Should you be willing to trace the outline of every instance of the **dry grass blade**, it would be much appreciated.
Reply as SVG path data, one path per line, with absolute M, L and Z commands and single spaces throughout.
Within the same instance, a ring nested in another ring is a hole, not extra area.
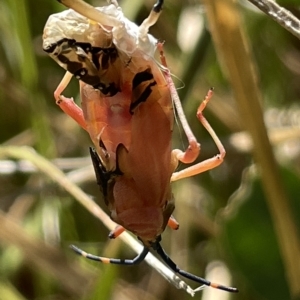
M 292 212 L 290 208 L 275 159 L 272 150 L 264 123 L 261 102 L 262 97 L 257 84 L 257 76 L 252 57 L 250 48 L 244 30 L 243 23 L 236 4 L 235 0 L 207 0 L 205 1 L 212 34 L 219 57 L 223 63 L 226 73 L 231 84 L 237 101 L 240 115 L 253 140 L 253 153 L 260 170 L 261 178 L 266 195 L 267 202 L 272 218 L 282 256 L 291 295 L 295 298 L 300 295 L 300 288 L 299 284 L 300 272 L 300 261 L 296 259 L 300 254 L 300 244 Z
M 29 236 L 23 228 L 9 216 L 1 212 L 0 213 L 0 239 L 1 243 L 15 246 L 22 250 L 25 260 L 33 267 L 51 275 L 56 278 L 66 292 L 73 296 L 82 297 L 85 291 L 81 286 L 87 286 L 93 274 L 85 270 L 83 270 L 74 264 L 70 265 L 67 261 L 66 258 L 59 250 L 44 244 L 41 240 Z

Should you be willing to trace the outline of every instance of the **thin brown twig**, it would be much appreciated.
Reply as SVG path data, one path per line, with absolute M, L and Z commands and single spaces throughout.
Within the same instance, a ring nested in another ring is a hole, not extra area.
M 275 2 L 271 0 L 247 0 L 250 2 L 263 12 L 265 13 L 275 21 L 299 39 L 300 39 L 300 20 L 289 11 L 281 6 Z

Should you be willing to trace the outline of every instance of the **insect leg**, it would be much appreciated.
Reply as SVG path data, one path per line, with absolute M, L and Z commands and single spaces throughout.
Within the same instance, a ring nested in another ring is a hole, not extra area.
M 108 236 L 110 239 L 114 239 L 118 237 L 119 235 L 125 231 L 125 228 L 123 226 L 119 225 L 117 225 L 115 229 L 110 232 Z
M 154 5 L 148 17 L 144 20 L 142 24 L 140 25 L 139 30 L 141 37 L 146 36 L 146 35 L 148 32 L 150 27 L 154 25 L 157 21 L 161 13 L 164 0 L 158 0 Z
M 203 161 L 199 163 L 185 169 L 181 171 L 173 173 L 172 178 L 171 176 L 171 181 L 174 181 L 201 173 L 214 168 L 218 166 L 223 162 L 226 152 L 220 140 L 204 116 L 203 111 L 211 98 L 213 94 L 213 89 L 211 88 L 208 92 L 205 98 L 198 108 L 197 113 L 197 117 L 202 124 L 210 134 L 219 150 L 219 154 L 209 159 Z
M 85 122 L 82 110 L 79 106 L 77 106 L 73 99 L 74 98 L 67 98 L 60 94 L 65 90 L 65 89 L 69 83 L 72 78 L 73 75 L 69 72 L 67 71 L 56 89 L 54 93 L 54 97 L 56 101 L 56 102 L 63 111 L 77 122 L 82 128 L 86 130 L 86 122 Z
M 166 264 L 176 273 L 180 274 L 180 275 L 193 281 L 204 285 L 229 292 L 238 292 L 238 288 L 230 287 L 211 282 L 203 278 L 202 278 L 190 273 L 183 270 L 178 267 L 165 252 L 161 246 L 160 243 L 156 242 L 153 248 L 157 251 L 157 252 Z
M 101 12 L 94 7 L 82 0 L 59 0 L 57 1 L 61 3 L 67 7 L 72 9 L 83 16 L 87 18 L 103 25 L 112 26 L 116 26 L 120 25 L 120 21 L 113 17 L 109 16 L 102 12 Z
M 171 215 L 168 221 L 168 225 L 171 229 L 176 230 L 180 229 L 179 228 L 179 224 L 173 216 Z
M 70 248 L 74 251 L 79 255 L 81 255 L 88 259 L 101 262 L 104 263 L 109 264 L 130 265 L 134 265 L 138 264 L 143 261 L 147 254 L 148 254 L 149 250 L 147 247 L 144 247 L 142 252 L 132 259 L 122 259 L 108 258 L 97 256 L 87 253 L 74 245 L 70 245 Z
M 67 71 L 64 76 L 60 83 L 59 84 L 54 92 L 54 98 L 57 100 L 55 101 L 59 101 L 60 97 L 62 93 L 68 85 L 70 82 L 73 76 L 74 75 Z
M 198 157 L 200 150 L 200 145 L 197 141 L 196 138 L 191 130 L 184 113 L 175 85 L 172 79 L 170 71 L 167 65 L 163 50 L 163 43 L 159 42 L 157 46 L 160 52 L 160 57 L 162 65 L 164 66 L 163 73 L 169 87 L 171 95 L 178 117 L 189 142 L 189 145 L 185 152 L 178 150 L 173 151 L 174 156 L 179 160 L 184 163 L 190 163 L 194 161 Z

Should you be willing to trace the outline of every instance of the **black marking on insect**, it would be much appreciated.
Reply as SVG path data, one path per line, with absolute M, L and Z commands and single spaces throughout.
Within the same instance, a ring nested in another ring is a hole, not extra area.
M 132 57 L 129 57 L 128 61 L 125 63 L 125 67 L 128 67 L 130 64 L 132 60 Z
M 120 92 L 120 89 L 117 87 L 116 86 L 114 82 L 112 82 L 106 85 L 104 83 L 100 82 L 99 84 L 93 85 L 94 88 L 99 90 L 106 96 L 113 96 L 119 92 Z
M 115 179 L 117 176 L 121 176 L 123 174 L 118 167 L 115 171 L 107 171 L 105 167 L 101 161 L 95 149 L 91 147 L 89 149 L 96 177 L 97 185 L 99 186 L 100 190 L 103 194 L 104 198 L 104 201 L 107 206 L 109 205 L 109 199 L 113 199 L 113 195 L 109 195 L 108 193 L 113 190 L 113 186 L 115 183 Z
M 114 45 L 113 45 L 108 48 L 103 48 L 95 47 L 92 49 L 93 55 L 93 60 L 98 69 L 103 71 L 108 69 L 110 66 L 110 65 L 114 63 L 118 57 L 118 52 Z
M 59 41 L 43 49 L 48 53 L 66 70 L 73 74 L 77 78 L 99 90 L 103 94 L 108 97 L 113 96 L 120 91 L 120 89 L 115 82 L 104 82 L 99 74 L 105 74 L 109 67 L 118 59 L 118 51 L 113 45 L 108 48 L 93 47 L 88 43 L 83 43 L 77 42 L 73 39 L 64 38 Z
M 96 153 L 95 149 L 94 149 L 90 147 L 89 149 L 90 151 L 90 155 L 92 159 L 93 166 L 95 171 L 97 184 L 99 185 L 100 189 L 104 196 L 105 199 L 107 196 L 107 189 L 108 181 L 110 180 L 111 176 L 111 172 L 107 172 L 107 171 L 104 166 L 101 162 L 97 154 Z
M 136 99 L 131 103 L 130 108 L 130 112 L 132 115 L 134 110 L 140 103 L 148 101 L 147 100 L 150 96 L 152 92 L 154 87 L 157 87 L 157 84 L 152 73 L 150 68 L 147 68 L 147 69 L 143 71 L 136 74 L 134 78 L 132 83 L 133 95 L 133 99 Z

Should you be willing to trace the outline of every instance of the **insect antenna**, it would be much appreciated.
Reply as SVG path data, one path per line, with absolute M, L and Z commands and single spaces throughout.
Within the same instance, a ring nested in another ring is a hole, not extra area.
M 239 291 L 237 288 L 225 286 L 217 283 L 214 283 L 190 273 L 183 270 L 178 267 L 175 262 L 173 262 L 169 256 L 166 253 L 161 246 L 159 242 L 156 242 L 156 243 L 152 245 L 153 249 L 157 252 L 162 259 L 174 272 L 179 274 L 184 277 L 189 279 L 195 282 L 218 289 L 226 291 L 235 293 Z
M 86 252 L 74 245 L 70 245 L 70 248 L 76 253 L 90 260 L 101 262 L 107 264 L 129 265 L 136 265 L 142 262 L 146 256 L 150 250 L 146 247 L 144 247 L 142 252 L 138 254 L 135 258 L 131 259 L 123 259 L 109 258 L 97 256 Z

